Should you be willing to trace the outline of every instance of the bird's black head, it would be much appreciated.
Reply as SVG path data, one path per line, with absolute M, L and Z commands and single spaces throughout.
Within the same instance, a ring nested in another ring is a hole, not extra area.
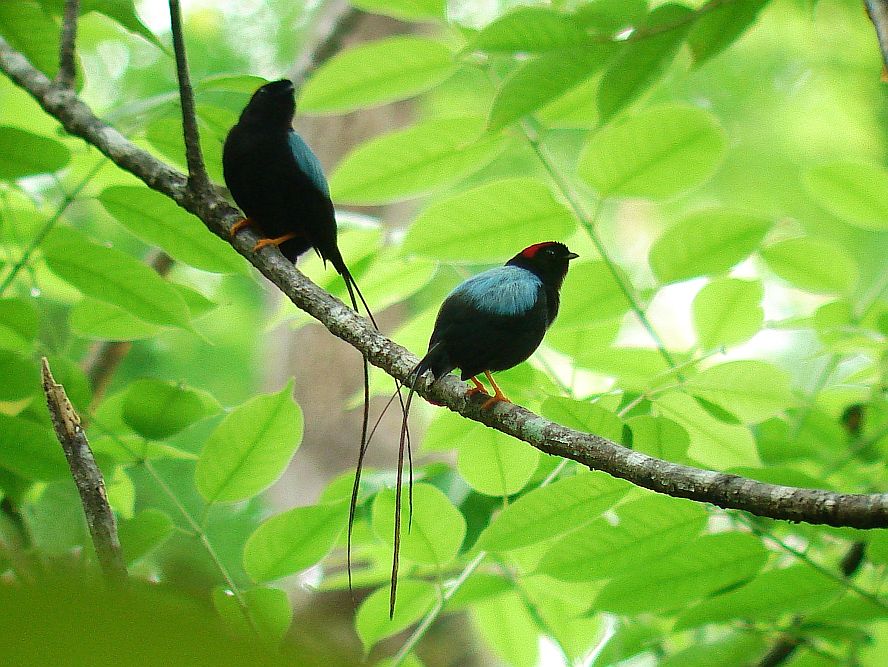
M 278 127 L 282 129 L 290 129 L 295 111 L 294 86 L 291 80 L 284 79 L 264 84 L 256 91 L 243 111 L 240 118 L 241 122 L 262 124 L 267 127 Z
M 531 245 L 523 250 L 510 260 L 506 264 L 524 268 L 534 273 L 546 284 L 559 290 L 567 272 L 569 261 L 578 257 L 576 253 L 571 252 L 563 243 L 550 241 Z

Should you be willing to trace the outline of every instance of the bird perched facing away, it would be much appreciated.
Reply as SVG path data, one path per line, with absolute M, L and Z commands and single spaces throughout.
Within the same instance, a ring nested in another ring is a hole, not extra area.
M 487 392 L 476 376 L 484 373 L 495 392 L 483 405 L 483 410 L 498 402 L 507 400 L 490 373 L 511 368 L 528 359 L 541 343 L 546 332 L 558 313 L 560 299 L 559 292 L 568 270 L 569 261 L 579 257 L 560 242 L 544 242 L 527 247 L 502 266 L 485 271 L 460 283 L 445 299 L 438 314 L 427 352 L 411 373 L 411 388 L 407 398 L 402 427 L 396 490 L 394 548 L 389 615 L 393 615 L 396 594 L 400 532 L 400 497 L 404 446 L 408 414 L 417 380 L 427 371 L 431 371 L 435 381 L 456 368 L 461 369 L 461 380 L 471 380 L 470 394 Z

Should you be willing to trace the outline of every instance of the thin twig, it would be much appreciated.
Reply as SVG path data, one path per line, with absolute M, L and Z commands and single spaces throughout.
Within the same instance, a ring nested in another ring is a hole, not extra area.
M 869 16 L 875 28 L 876 35 L 878 40 L 882 56 L 883 64 L 883 73 L 888 71 L 888 0 L 865 0 L 865 5 Z
M 343 38 L 352 31 L 362 13 L 345 0 L 332 0 L 324 4 L 313 24 L 311 43 L 308 48 L 302 50 L 289 76 L 298 90 L 308 75 L 341 49 Z
M 466 397 L 465 385 L 451 374 L 432 384 L 424 377 L 417 385 L 418 394 L 464 416 L 526 442 L 548 454 L 564 457 L 655 491 L 776 519 L 861 528 L 888 527 L 888 494 L 846 494 L 763 483 L 739 476 L 673 463 L 645 455 L 598 436 L 563 427 L 516 405 L 501 404 L 489 410 L 481 409 L 481 401 Z M 322 323 L 332 333 L 366 354 L 371 363 L 404 382 L 418 361 L 417 357 L 375 331 L 368 322 L 310 281 L 276 250 L 252 251 L 259 238 L 248 230 L 231 239 L 230 228 L 242 217 L 215 192 L 195 192 L 187 188 L 187 177 L 140 149 L 95 116 L 73 92 L 53 84 L 22 55 L 0 37 L 0 68 L 13 82 L 24 89 L 71 134 L 81 137 L 110 157 L 119 166 L 200 218 L 212 232 L 229 242 L 298 307 Z
M 102 158 L 74 188 L 70 193 L 66 194 L 54 213 L 36 235 L 17 262 L 11 267 L 10 271 L 0 284 L 0 297 L 3 296 L 18 274 L 28 263 L 34 252 L 40 245 L 48 234 L 58 222 L 66 211 L 86 186 L 95 176 L 105 164 L 106 160 Z
M 205 167 L 201 149 L 193 90 L 191 85 L 183 34 L 181 11 L 179 0 L 169 0 L 169 5 L 173 43 L 174 48 L 182 114 L 184 139 L 187 165 L 189 174 L 188 182 L 189 188 L 197 192 L 204 192 L 210 188 L 210 180 Z
M 81 426 L 80 419 L 69 400 L 63 386 L 54 380 L 47 360 L 44 356 L 41 360 L 44 393 L 57 437 L 62 447 L 78 490 L 100 566 L 108 580 L 119 584 L 127 579 L 127 572 L 117 533 L 116 521 L 107 499 L 104 480 L 94 458 L 84 431 Z
M 80 0 L 65 0 L 63 19 L 60 39 L 59 56 L 59 69 L 55 80 L 59 85 L 72 88 L 76 77 L 75 53 L 77 28 Z

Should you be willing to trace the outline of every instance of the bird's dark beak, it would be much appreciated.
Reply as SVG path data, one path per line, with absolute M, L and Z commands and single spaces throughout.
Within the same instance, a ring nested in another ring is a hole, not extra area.
M 566 256 L 566 257 L 568 260 L 572 260 L 578 258 L 579 256 L 578 254 L 571 252 L 569 252 Z

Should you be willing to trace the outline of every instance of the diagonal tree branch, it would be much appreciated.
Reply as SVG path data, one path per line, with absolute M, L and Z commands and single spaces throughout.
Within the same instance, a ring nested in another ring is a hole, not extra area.
M 100 566 L 106 577 L 112 582 L 119 583 L 126 580 L 127 572 L 117 532 L 116 520 L 107 500 L 103 476 L 96 463 L 79 418 L 68 398 L 63 386 L 55 382 L 47 360 L 44 356 L 41 360 L 43 387 L 50 415 L 59 441 L 62 447 L 79 493 Z
M 865 0 L 865 5 L 869 16 L 875 28 L 876 35 L 879 43 L 883 61 L 884 71 L 888 71 L 888 0 Z
M 528 443 L 546 453 L 567 458 L 657 492 L 749 512 L 771 518 L 859 528 L 888 527 L 888 494 L 844 494 L 761 483 L 742 477 L 668 462 L 633 451 L 599 436 L 569 429 L 543 418 L 519 406 L 501 404 L 490 410 L 481 410 L 481 397 L 467 398 L 464 384 L 451 375 L 430 386 L 427 377 L 418 382 L 417 393 L 463 415 Z M 376 332 L 369 323 L 310 281 L 278 252 L 267 248 L 257 253 L 251 251 L 258 239 L 253 233 L 242 233 L 230 241 L 229 229 L 241 216 L 214 191 L 192 192 L 187 187 L 187 177 L 133 145 L 121 134 L 98 119 L 74 93 L 54 84 L 0 37 L 0 69 L 18 85 L 28 91 L 47 112 L 60 121 L 67 132 L 85 139 L 123 168 L 200 218 L 209 229 L 230 243 L 298 307 L 320 321 L 332 333 L 366 354 L 371 363 L 403 382 L 418 361 L 413 354 Z

